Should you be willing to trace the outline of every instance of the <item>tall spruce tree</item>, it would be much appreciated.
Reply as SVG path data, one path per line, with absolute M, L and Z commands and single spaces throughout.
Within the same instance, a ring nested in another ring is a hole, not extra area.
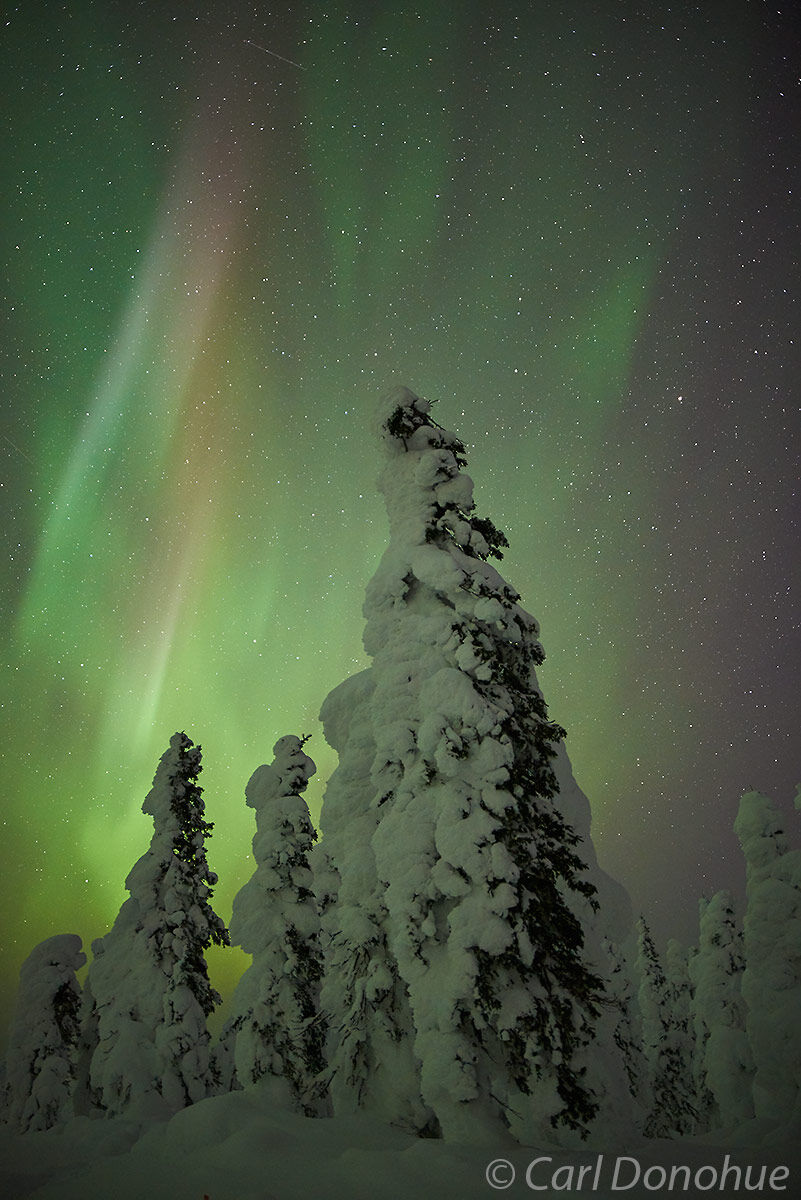
M 76 1072 L 76 1048 L 78 1039 L 81 990 L 75 973 L 86 961 L 79 935 L 65 934 L 51 937 L 36 946 L 21 967 L 17 1000 L 6 1059 L 6 1103 L 3 1117 L 12 1128 L 20 1132 L 42 1131 L 61 1124 L 73 1115 L 72 1096 Z
M 745 967 L 741 988 L 747 1007 L 746 1027 L 754 1062 L 753 1097 L 756 1116 L 778 1122 L 787 1121 L 796 1109 L 796 1118 L 801 1117 L 801 883 L 801 850 L 791 849 L 778 808 L 772 800 L 755 790 L 743 794 L 734 826 L 746 860 L 746 910 L 744 922 Z
M 279 1098 L 290 1107 L 310 1115 L 320 1114 L 323 1089 L 325 1026 L 319 1003 L 322 961 L 318 912 L 309 857 L 317 838 L 303 794 L 316 766 L 303 749 L 304 740 L 289 734 L 275 743 L 273 764 L 257 768 L 246 787 L 246 803 L 255 810 L 257 827 L 252 846 L 257 869 L 234 899 L 231 932 L 232 941 L 254 957 L 237 986 L 232 1003 L 232 1016 L 226 1039 L 231 1042 L 236 1080 L 244 1088 L 265 1078 Z
M 210 1087 L 207 1018 L 221 998 L 210 984 L 204 953 L 211 944 L 228 945 L 228 931 L 210 905 L 217 878 L 208 865 L 204 846 L 213 826 L 205 820 L 202 790 L 197 782 L 201 767 L 201 750 L 183 733 L 176 733 L 162 758 L 142 810 L 154 818 L 154 831 L 150 847 L 134 866 L 125 882 L 129 894 L 109 934 L 93 943 L 94 958 L 87 977 L 92 1008 L 84 1015 L 93 1047 L 87 1084 L 90 1097 L 101 1110 L 111 1115 L 126 1112 L 137 1115 L 175 1111 L 206 1096 Z
M 335 1098 L 369 1085 L 382 1068 L 387 1040 L 404 1041 L 413 1028 L 413 1055 L 397 1075 L 395 1105 L 399 1120 L 416 1111 L 428 1131 L 440 1130 L 449 1137 L 488 1135 L 502 1123 L 524 1138 L 550 1124 L 585 1131 L 597 1111 L 597 1101 L 586 1081 L 584 1058 L 598 1015 L 603 983 L 585 954 L 583 923 L 597 903 L 580 839 L 559 805 L 556 765 L 564 730 L 550 719 L 534 672 L 543 659 L 537 623 L 518 603 L 519 597 L 488 561 L 501 558 L 506 539 L 489 520 L 476 517 L 462 443 L 431 419 L 429 403 L 401 387 L 382 404 L 378 425 L 387 460 L 379 481 L 389 513 L 390 543 L 366 594 L 364 643 L 373 667 L 330 695 L 322 711 L 340 754 L 339 774 L 325 794 L 322 835 L 340 879 L 339 893 L 326 918 L 333 951 L 326 990 L 335 1038 L 346 1032 L 350 1048 L 332 1044 Z M 352 966 L 346 989 L 329 979 L 346 962 Z M 358 787 L 348 790 L 345 780 L 359 775 Z

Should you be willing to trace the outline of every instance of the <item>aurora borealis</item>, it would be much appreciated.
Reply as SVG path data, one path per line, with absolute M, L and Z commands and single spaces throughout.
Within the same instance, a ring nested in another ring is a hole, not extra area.
M 319 771 L 308 794 L 315 815 L 333 762 L 316 717 L 327 691 L 363 664 L 361 597 L 386 541 L 369 404 L 397 382 L 440 402 L 434 416 L 465 440 L 479 508 L 510 537 L 502 570 L 543 627 L 543 689 L 593 809 L 599 860 L 628 887 L 659 935 L 693 938 L 697 897 L 726 885 L 742 891 L 743 867 L 731 828 L 741 791 L 757 786 L 791 811 L 799 764 L 799 329 L 799 36 L 793 16 L 744 0 L 690 7 L 631 3 L 183 5 L 68 3 L 10 10 L 1 35 L 8 120 L 3 144 L 2 525 L 2 1017 L 6 1019 L 20 962 L 38 940 L 58 932 L 103 935 L 124 897 L 124 878 L 151 836 L 140 806 L 171 734 L 181 728 L 203 746 L 210 862 L 221 878 L 214 905 L 223 917 L 252 867 L 244 784 L 283 733 L 306 734 Z M 223 992 L 242 960 L 213 958 Z

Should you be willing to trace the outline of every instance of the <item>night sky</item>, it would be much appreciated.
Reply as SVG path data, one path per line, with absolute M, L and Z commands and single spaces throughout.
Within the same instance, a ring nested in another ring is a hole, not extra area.
M 776 797 L 792 825 L 801 738 L 799 602 L 799 249 L 801 46 L 790 6 L 751 2 L 442 3 L 144 4 L 107 2 L 16 5 L 3 25 L 2 262 L 2 690 L 0 890 L 0 1017 L 5 1027 L 20 962 L 40 939 L 60 931 L 102 936 L 124 899 L 124 878 L 151 838 L 141 805 L 171 733 L 181 728 L 203 746 L 210 861 L 221 877 L 214 904 L 223 917 L 253 867 L 244 784 L 283 733 L 306 734 L 319 771 L 308 794 L 314 816 L 334 761 L 316 717 L 327 691 L 363 665 L 361 600 L 388 537 L 369 413 L 374 399 L 399 383 L 439 402 L 433 416 L 465 440 L 478 508 L 510 537 L 502 571 L 543 626 L 542 688 L 593 810 L 600 862 L 627 886 L 658 937 L 695 938 L 697 899 L 727 885 L 742 894 L 745 870 L 731 829 L 741 791 L 753 786 Z M 211 961 L 225 993 L 245 960 L 218 952 Z

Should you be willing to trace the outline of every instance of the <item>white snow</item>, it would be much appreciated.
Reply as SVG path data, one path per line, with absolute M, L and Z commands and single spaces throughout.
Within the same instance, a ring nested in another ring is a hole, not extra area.
M 789 1188 L 784 1192 L 756 1193 L 797 1196 L 801 1177 L 801 1121 L 786 1127 L 771 1141 L 767 1126 L 752 1121 L 725 1139 L 644 1140 L 632 1131 L 618 1144 L 563 1150 L 546 1141 L 527 1148 L 499 1139 L 486 1145 L 416 1138 L 381 1123 L 366 1112 L 352 1117 L 313 1119 L 276 1108 L 268 1089 L 251 1089 L 201 1101 L 164 1122 L 141 1124 L 121 1118 L 93 1121 L 81 1117 L 58 1129 L 19 1137 L 0 1127 L 0 1195 L 11 1200 L 388 1200 L 486 1200 L 499 1192 L 488 1185 L 485 1172 L 494 1161 L 498 1179 L 509 1178 L 510 1166 L 516 1173 L 515 1183 L 499 1193 L 517 1200 L 529 1195 L 562 1196 L 571 1166 L 574 1180 L 583 1165 L 595 1170 L 601 1153 L 600 1186 L 591 1193 L 597 1200 L 626 1196 L 639 1200 L 656 1193 L 639 1188 L 611 1191 L 611 1184 L 617 1156 L 634 1159 L 620 1164 L 620 1181 L 630 1180 L 637 1166 L 642 1174 L 651 1165 L 689 1164 L 693 1172 L 703 1167 L 721 1172 L 728 1153 L 732 1164 L 753 1164 L 755 1168 L 789 1166 Z M 532 1191 L 524 1180 L 529 1166 L 531 1182 L 542 1185 L 560 1168 L 562 1191 Z M 731 1195 L 718 1190 L 696 1194 Z

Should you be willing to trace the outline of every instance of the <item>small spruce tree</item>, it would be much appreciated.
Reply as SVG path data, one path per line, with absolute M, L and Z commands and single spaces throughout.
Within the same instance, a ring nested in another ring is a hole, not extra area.
M 204 954 L 210 945 L 227 945 L 229 940 L 224 924 L 210 906 L 216 877 L 207 864 L 205 842 L 214 826 L 205 820 L 202 790 L 197 782 L 201 767 L 201 750 L 183 733 L 176 733 L 162 758 L 142 810 L 154 818 L 154 831 L 150 847 L 134 866 L 125 882 L 129 894 L 109 934 L 93 943 L 94 959 L 87 974 L 92 1006 L 84 1015 L 93 1048 L 86 1089 L 99 1108 L 110 1115 L 121 1113 L 143 1114 L 175 1111 L 206 1096 L 210 1087 L 208 1036 L 205 1020 L 221 999 L 210 983 Z
M 677 939 L 671 938 L 667 944 L 665 958 L 665 974 L 671 1013 L 671 1026 L 675 1055 L 675 1067 L 677 1078 L 681 1081 L 684 1095 L 695 1115 L 692 1125 L 687 1128 L 695 1132 L 700 1132 L 698 1101 L 696 1092 L 694 1071 L 695 1049 L 695 1036 L 692 1018 L 693 988 L 690 966 L 697 953 L 696 947 L 686 949 Z
M 6 1100 L 5 1121 L 18 1132 L 42 1131 L 63 1123 L 73 1115 L 72 1099 L 75 1077 L 81 991 L 75 972 L 87 961 L 78 935 L 62 934 L 47 939 L 35 947 L 22 966 L 16 1007 L 6 1059 Z
M 692 1082 L 692 1070 L 688 1070 L 687 1032 L 682 1003 L 677 1014 L 675 991 L 668 981 L 646 922 L 641 918 L 638 924 L 638 951 L 637 968 L 640 982 L 638 996 L 642 1022 L 643 1046 L 648 1069 L 651 1092 L 651 1106 L 643 1131 L 647 1137 L 662 1137 L 693 1132 L 697 1121 Z
M 322 961 L 318 912 L 309 857 L 317 837 L 302 793 L 317 768 L 302 748 L 306 740 L 290 735 L 275 743 L 273 764 L 257 768 L 246 787 L 246 804 L 255 809 L 257 829 L 252 843 L 256 871 L 235 897 L 231 925 L 232 941 L 254 957 L 235 990 L 230 1030 L 237 1083 L 244 1088 L 267 1077 L 275 1092 L 295 1109 L 312 1116 L 320 1113 L 323 1087 L 325 1027 L 319 1004 Z

